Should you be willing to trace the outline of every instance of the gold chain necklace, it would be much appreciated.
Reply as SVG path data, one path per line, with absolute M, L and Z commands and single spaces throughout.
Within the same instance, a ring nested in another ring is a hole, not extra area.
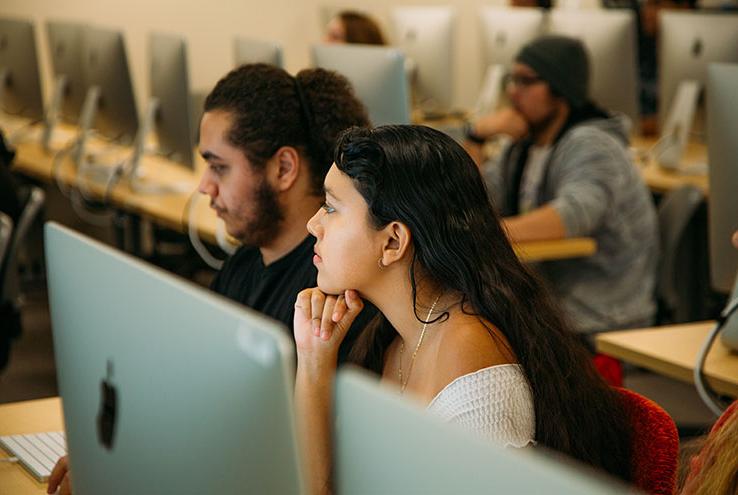
M 411 358 L 411 362 L 408 369 L 407 375 L 407 379 L 403 381 L 402 359 L 404 351 L 404 339 L 401 343 L 399 354 L 399 363 L 398 374 L 399 380 L 401 387 L 399 392 L 403 395 L 409 380 L 418 351 L 424 339 L 424 336 L 427 328 L 428 322 L 439 299 L 440 299 L 440 294 L 432 305 L 430 309 L 423 325 L 419 339 Z

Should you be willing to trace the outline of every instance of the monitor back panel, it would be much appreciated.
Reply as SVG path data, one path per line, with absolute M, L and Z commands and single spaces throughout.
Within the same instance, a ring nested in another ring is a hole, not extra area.
M 388 388 L 383 388 L 372 378 L 356 370 L 344 369 L 338 373 L 336 400 L 336 493 L 411 493 L 434 494 L 465 493 L 537 493 L 574 495 L 617 494 L 629 493 L 613 479 L 596 477 L 590 470 L 532 448 L 504 448 L 473 436 L 457 426 L 446 424 Z
M 266 318 L 64 228 L 47 223 L 46 240 L 49 289 L 57 369 L 76 495 L 152 493 L 200 494 L 207 493 L 295 493 L 300 487 L 291 408 L 292 345 L 281 327 Z

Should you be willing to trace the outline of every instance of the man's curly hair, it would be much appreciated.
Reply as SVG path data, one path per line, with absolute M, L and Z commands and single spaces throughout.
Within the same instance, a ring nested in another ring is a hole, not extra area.
M 264 64 L 247 64 L 233 70 L 220 80 L 205 100 L 204 111 L 224 110 L 233 114 L 233 122 L 228 137 L 230 143 L 242 150 L 254 167 L 263 167 L 282 145 L 295 147 L 309 163 L 312 188 L 315 194 L 322 194 L 323 180 L 332 163 L 333 151 L 337 137 L 344 130 L 353 126 L 366 127 L 370 125 L 366 109 L 356 96 L 349 81 L 338 73 L 322 69 L 307 69 L 300 72 L 294 77 L 282 69 Z M 302 108 L 295 79 L 301 88 L 307 109 Z

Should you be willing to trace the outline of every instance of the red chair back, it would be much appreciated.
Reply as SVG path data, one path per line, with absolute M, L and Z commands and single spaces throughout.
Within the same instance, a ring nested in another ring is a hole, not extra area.
M 673 420 L 666 411 L 654 402 L 639 394 L 624 388 L 617 388 L 622 398 L 626 413 L 632 425 L 632 458 L 631 467 L 633 475 L 633 484 L 640 489 L 650 494 L 665 495 L 673 495 L 676 489 L 676 480 L 678 459 L 679 439 L 677 428 Z

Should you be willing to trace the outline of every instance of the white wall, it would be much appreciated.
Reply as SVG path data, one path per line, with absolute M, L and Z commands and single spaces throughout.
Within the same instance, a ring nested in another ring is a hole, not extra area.
M 321 38 L 320 7 L 326 5 L 348 6 L 371 13 L 378 19 L 385 31 L 389 33 L 389 8 L 396 4 L 390 0 L 357 0 L 353 2 L 327 2 L 318 0 L 78 0 L 1 0 L 0 15 L 28 18 L 37 22 L 37 36 L 46 93 L 50 92 L 50 71 L 43 22 L 49 19 L 90 22 L 124 31 L 139 109 L 143 107 L 148 91 L 148 65 L 146 47 L 148 32 L 157 31 L 183 34 L 188 42 L 191 85 L 194 91 L 207 91 L 232 67 L 233 39 L 237 35 L 275 41 L 283 46 L 287 70 L 293 73 L 309 65 L 309 45 Z M 456 0 L 449 2 L 406 0 L 401 5 L 451 4 L 457 8 L 456 65 L 454 71 L 456 76 L 455 103 L 461 107 L 469 107 L 474 102 L 482 74 L 477 11 L 482 4 L 504 4 L 506 0 Z

